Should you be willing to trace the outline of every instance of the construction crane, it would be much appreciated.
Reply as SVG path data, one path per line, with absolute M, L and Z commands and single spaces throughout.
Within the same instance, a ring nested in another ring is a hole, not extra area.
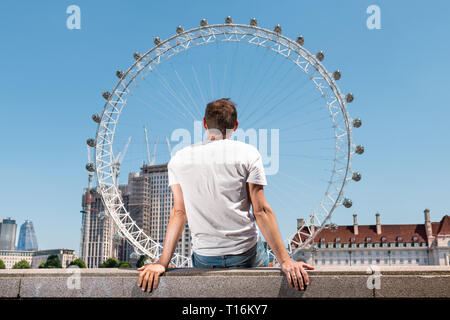
M 144 124 L 144 129 L 146 145 L 147 155 L 147 162 L 149 165 L 151 161 L 150 152 L 148 137 L 148 132 L 146 127 Z
M 118 184 L 118 178 L 120 171 L 120 167 L 123 160 L 127 151 L 129 145 L 131 141 L 132 137 L 130 136 L 127 141 L 123 150 L 123 151 L 118 153 L 117 157 L 115 157 L 115 160 L 112 167 L 114 171 L 115 175 L 115 180 L 117 186 Z
M 156 152 L 158 141 L 158 137 L 157 135 L 154 143 L 153 154 L 153 155 L 150 165 L 154 165 L 156 160 Z
M 165 137 L 166 141 L 167 145 L 168 145 L 169 157 L 173 156 L 172 155 L 172 150 L 170 142 L 167 136 Z

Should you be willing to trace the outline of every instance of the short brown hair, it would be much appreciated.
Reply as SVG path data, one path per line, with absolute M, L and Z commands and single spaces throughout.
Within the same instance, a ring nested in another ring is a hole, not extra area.
M 222 98 L 208 103 L 205 111 L 205 121 L 208 129 L 215 129 L 221 131 L 224 136 L 227 129 L 233 129 L 236 123 L 237 119 L 237 112 L 235 106 L 237 105 L 228 98 Z

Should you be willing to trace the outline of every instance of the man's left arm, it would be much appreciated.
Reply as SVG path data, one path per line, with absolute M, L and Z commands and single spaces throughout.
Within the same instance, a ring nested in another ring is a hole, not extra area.
M 170 217 L 164 241 L 163 251 L 158 262 L 146 265 L 138 269 L 141 272 L 139 277 L 138 284 L 144 292 L 147 288 L 148 293 L 157 288 L 159 281 L 159 276 L 165 272 L 168 267 L 181 235 L 186 225 L 187 219 L 183 195 L 180 184 L 170 185 L 173 194 L 174 204 Z

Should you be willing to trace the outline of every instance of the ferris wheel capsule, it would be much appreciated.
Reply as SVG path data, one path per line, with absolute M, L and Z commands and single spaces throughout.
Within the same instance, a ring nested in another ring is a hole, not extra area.
M 92 163 L 87 163 L 85 167 L 87 171 L 92 172 L 96 171 L 95 170 L 95 165 Z
M 225 19 L 225 23 L 228 24 L 232 24 L 233 22 L 232 18 L 229 16 L 228 15 Z
M 250 25 L 254 27 L 256 27 L 258 25 L 257 20 L 256 18 L 251 18 L 250 21 Z
M 89 147 L 94 147 L 96 146 L 96 142 L 95 139 L 89 138 L 86 142 Z
M 208 23 L 206 19 L 202 19 L 200 22 L 200 24 L 203 28 L 204 27 L 208 26 Z
M 281 34 L 282 30 L 281 26 L 279 25 L 281 24 L 277 24 L 274 28 L 274 32 L 278 33 L 276 34 Z
M 141 59 L 142 57 L 140 53 L 139 52 L 135 52 L 133 55 L 134 59 L 137 60 Z
M 316 53 L 316 56 L 317 60 L 322 61 L 324 60 L 324 52 L 322 51 L 320 51 Z
M 135 252 L 132 252 L 130 255 L 130 259 L 135 260 L 139 259 L 139 255 Z
M 361 127 L 362 123 L 361 119 L 359 118 L 357 118 L 353 120 L 352 123 L 353 127 L 357 128 Z
M 364 147 L 361 145 L 357 145 L 355 149 L 355 153 L 356 153 L 360 155 L 364 153 Z
M 296 40 L 296 43 L 300 45 L 301 46 L 305 45 L 304 44 L 304 37 L 301 35 L 299 35 Z
M 176 29 L 177 34 L 180 34 L 184 32 L 184 30 L 182 26 L 180 24 Z
M 93 114 L 92 116 L 92 120 L 97 123 L 100 123 L 101 122 L 101 118 L 99 114 Z
M 354 99 L 354 95 L 352 93 L 348 93 L 345 97 L 347 103 L 351 103 Z
M 94 187 L 96 188 L 91 188 L 89 191 L 91 195 L 98 195 L 100 192 L 99 187 Z
M 333 75 L 334 80 L 336 80 L 336 81 L 340 79 L 341 77 L 341 72 L 339 70 L 335 70 L 337 71 L 334 71 L 332 75 Z
M 116 72 L 116 76 L 120 79 L 122 79 L 124 75 L 124 74 L 121 70 L 117 70 Z
M 118 242 L 123 240 L 125 238 L 118 232 L 116 232 L 113 236 L 113 241 Z
M 108 91 L 104 91 L 102 94 L 103 98 L 107 100 L 111 97 L 111 95 Z
M 98 217 L 100 220 L 104 220 L 107 216 L 106 212 L 104 211 L 102 211 L 98 213 Z
M 350 199 L 346 198 L 345 198 L 342 204 L 347 208 L 350 208 L 352 205 L 352 201 Z
M 159 37 L 155 37 L 154 40 L 154 44 L 157 45 L 161 44 L 161 39 Z
M 356 181 L 356 182 L 361 180 L 361 174 L 358 172 L 354 172 L 352 175 L 352 180 Z

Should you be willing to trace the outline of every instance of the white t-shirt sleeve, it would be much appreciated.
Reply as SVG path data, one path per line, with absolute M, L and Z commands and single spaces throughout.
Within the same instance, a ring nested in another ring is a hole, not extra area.
M 168 166 L 168 184 L 169 186 L 179 184 L 179 182 L 176 176 L 176 174 L 173 167 L 174 167 L 173 158 L 169 161 Z
M 258 151 L 257 153 L 256 160 L 255 158 L 251 161 L 250 161 L 248 169 L 249 171 L 248 177 L 246 182 L 261 185 L 267 185 L 267 183 L 263 165 L 261 156 L 260 155 Z

